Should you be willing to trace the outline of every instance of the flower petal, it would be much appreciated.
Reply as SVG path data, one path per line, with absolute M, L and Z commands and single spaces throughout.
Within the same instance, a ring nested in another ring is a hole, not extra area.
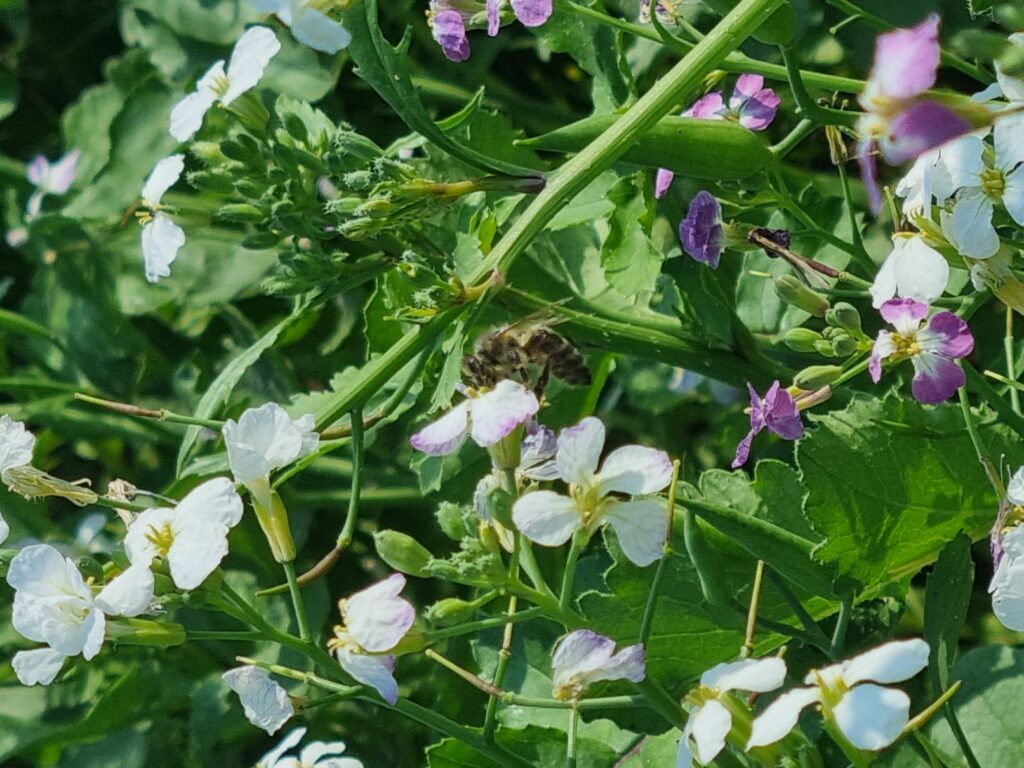
M 178 181 L 184 169 L 184 155 L 179 153 L 164 158 L 159 161 L 148 176 L 142 189 L 141 196 L 144 203 L 149 206 L 158 205 L 166 191 Z
M 553 13 L 552 0 L 511 0 L 511 7 L 516 18 L 526 27 L 535 27 L 544 24 Z
M 237 693 L 243 706 L 246 717 L 252 724 L 264 730 L 271 736 L 278 731 L 284 723 L 294 715 L 294 708 L 286 690 L 269 676 L 265 670 L 250 665 L 230 670 L 222 674 L 222 678 L 229 688 Z
M 248 29 L 235 44 L 227 70 L 228 88 L 220 98 L 221 104 L 228 105 L 241 95 L 255 86 L 262 77 L 266 67 L 282 46 L 273 31 L 266 27 L 256 26 Z
M 716 198 L 705 190 L 700 190 L 691 201 L 686 217 L 680 222 L 678 234 L 684 251 L 692 258 L 713 268 L 717 268 L 721 258 L 723 239 L 721 208 Z
M 963 191 L 957 198 L 951 215 L 943 217 L 943 230 L 949 240 L 962 255 L 979 259 L 991 258 L 999 249 L 999 240 L 998 235 L 992 223 L 993 203 L 980 189 L 972 188 Z
M 1006 497 L 1009 502 L 1015 505 L 1024 506 L 1024 466 L 1021 466 L 1014 474 L 1008 483 Z
M 700 681 L 702 685 L 723 692 L 738 690 L 757 692 L 768 692 L 781 687 L 785 680 L 786 672 L 786 664 L 781 658 L 770 657 L 761 659 L 747 659 L 736 662 L 718 664 L 703 674 Z
M 381 655 L 369 655 L 357 653 L 345 647 L 341 647 L 336 651 L 336 656 L 343 669 L 356 680 L 375 689 L 388 704 L 393 705 L 398 701 L 398 686 L 393 674 L 395 663 L 395 657 L 389 654 Z
M 725 105 L 722 93 L 717 91 L 706 94 L 699 99 L 688 109 L 681 114 L 685 117 L 691 117 L 696 119 L 719 120 L 723 119 L 723 113 L 725 110 Z
M 445 57 L 454 62 L 461 62 L 467 60 L 470 55 L 470 46 L 467 37 L 464 20 L 459 12 L 452 10 L 445 10 L 435 14 L 432 19 L 432 33 L 434 38 L 441 47 Z
M 605 428 L 602 422 L 595 417 L 587 417 L 577 425 L 563 429 L 559 435 L 556 460 L 562 480 L 569 484 L 584 485 L 590 484 L 596 474 L 601 453 L 605 440 Z
M 600 485 L 599 495 L 604 496 L 613 491 L 630 495 L 644 495 L 659 491 L 667 487 L 671 480 L 673 470 L 672 463 L 667 453 L 650 447 L 635 445 L 627 445 L 612 451 L 605 459 L 597 476 Z
M 174 106 L 171 112 L 169 132 L 172 137 L 180 142 L 188 141 L 201 127 L 206 113 L 214 104 L 217 98 L 216 93 L 210 89 L 202 88 L 187 95 Z M 212 72 L 222 77 L 224 61 L 219 61 L 208 71 L 207 76 Z
M 154 596 L 154 577 L 148 563 L 138 563 L 130 566 L 106 585 L 96 597 L 96 603 L 106 614 L 127 617 L 138 616 L 147 610 Z
M 293 16 L 293 20 L 289 25 L 293 35 L 299 42 L 315 50 L 333 55 L 342 49 L 347 47 L 351 41 L 352 37 L 342 24 L 329 17 L 315 8 L 308 6 L 303 6 L 301 11 Z
M 820 701 L 820 691 L 817 687 L 793 689 L 782 694 L 771 703 L 753 722 L 751 734 L 746 747 L 747 750 L 777 742 L 791 732 L 796 725 L 802 710 L 808 706 Z
M 663 548 L 668 532 L 668 521 L 665 503 L 651 499 L 639 499 L 631 501 L 615 501 L 607 504 L 604 510 L 603 519 L 607 521 L 615 531 L 619 544 L 627 558 L 637 566 L 644 567 L 663 557 Z
M 939 64 L 940 51 L 938 37 L 940 17 L 932 12 L 916 27 L 898 29 L 879 35 L 876 39 L 873 65 L 869 78 L 869 89 L 875 89 L 886 97 L 897 100 L 911 99 L 934 85 Z
M 857 748 L 872 751 L 884 749 L 896 741 L 909 720 L 910 699 L 903 691 L 865 683 L 850 690 L 833 709 L 837 724 L 846 738 Z
M 664 168 L 660 168 L 656 170 L 655 179 L 655 199 L 661 199 L 666 195 L 674 178 L 674 172 Z
M 535 394 L 519 383 L 509 380 L 502 380 L 492 390 L 469 400 L 470 420 L 470 433 L 473 440 L 481 447 L 487 447 L 495 444 L 510 434 L 521 425 L 530 420 L 539 411 L 539 403 Z
M 17 652 L 12 659 L 11 665 L 20 683 L 27 686 L 40 685 L 50 685 L 59 673 L 66 656 L 47 647 Z
M 407 582 L 403 574 L 393 574 L 387 578 L 348 597 L 343 610 L 346 627 L 363 649 L 374 652 L 391 650 L 406 633 L 415 619 L 415 609 L 408 601 L 398 596 Z
M 184 497 L 175 509 L 175 516 L 180 519 L 193 519 L 206 523 L 216 523 L 228 528 L 234 527 L 241 521 L 243 514 L 243 503 L 232 482 L 226 477 L 216 477 L 197 486 Z
M 1024 115 L 1016 112 L 996 117 L 993 129 L 993 136 L 996 160 L 996 164 L 1000 170 L 1009 171 L 1024 161 Z
M 916 372 L 912 382 L 912 389 L 915 399 L 924 404 L 935 404 L 943 402 L 953 396 L 959 388 L 965 384 L 966 377 L 962 369 L 952 361 L 942 356 L 928 352 L 923 352 L 911 358 Z
M 557 546 L 565 543 L 583 524 L 582 516 L 575 502 L 570 498 L 551 491 L 541 490 L 525 494 L 515 502 L 512 511 L 512 518 L 518 530 L 531 541 L 546 546 Z
M 307 730 L 305 727 L 298 727 L 289 731 L 279 744 L 260 758 L 255 768 L 284 768 L 278 765 L 279 759 L 290 749 L 298 745 L 304 736 Z
M 293 421 L 281 405 L 271 402 L 257 408 L 251 408 L 242 413 L 237 423 L 229 419 L 222 429 L 228 454 L 229 464 L 236 482 L 247 483 L 265 478 L 272 471 L 285 466 L 310 453 L 317 446 L 319 437 L 314 428 L 314 418 L 309 414 Z
M 1024 630 L 1024 563 L 1019 558 L 1004 557 L 997 568 L 990 585 L 993 612 L 1001 623 L 1009 629 L 1020 632 Z
M 1016 223 L 1024 226 L 1024 166 L 1023 164 L 1007 175 L 1002 196 L 1003 205 Z
M 725 746 L 726 738 L 732 727 L 732 717 L 728 710 L 718 701 L 711 699 L 690 715 L 692 737 L 695 743 L 698 761 L 704 765 L 708 765 L 715 759 Z
M 228 552 L 227 536 L 230 529 L 216 522 L 197 520 L 193 520 L 175 531 L 174 539 L 167 553 L 167 559 L 173 581 L 178 588 L 185 590 L 192 590 L 198 588 L 220 564 Z
M 554 649 L 552 660 L 553 682 L 556 696 L 560 689 L 572 687 L 574 683 L 583 685 L 595 671 L 608 663 L 614 653 L 615 645 L 613 640 L 589 630 L 577 630 L 568 634 L 557 643 Z
M 150 222 L 145 225 L 142 232 L 141 245 L 143 254 L 145 277 L 151 283 L 157 283 L 161 278 L 170 276 L 170 266 L 174 261 L 179 250 L 186 243 L 186 236 L 181 227 L 163 213 L 157 213 Z
M 949 277 L 949 264 L 941 254 L 926 244 L 920 236 L 898 237 L 894 239 L 894 249 L 886 263 L 893 262 L 897 290 L 900 296 L 914 299 L 925 304 L 929 304 L 940 297 L 945 290 Z
M 24 423 L 14 420 L 7 414 L 3 414 L 0 418 L 0 478 L 8 470 L 14 468 L 31 464 L 36 439 L 32 433 L 26 429 Z
M 429 424 L 411 437 L 410 442 L 415 449 L 432 456 L 441 456 L 450 454 L 456 451 L 465 440 L 469 417 L 469 401 L 464 401 L 439 419 Z
M 847 686 L 852 686 L 860 682 L 867 681 L 882 683 L 891 683 L 900 682 L 911 678 L 927 667 L 930 650 L 927 643 L 919 638 L 910 640 L 889 642 L 872 649 L 849 660 L 843 665 L 842 677 Z

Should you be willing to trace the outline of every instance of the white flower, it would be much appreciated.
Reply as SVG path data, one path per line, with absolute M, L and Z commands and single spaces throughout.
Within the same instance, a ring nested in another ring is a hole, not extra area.
M 989 586 L 989 591 L 992 595 L 993 612 L 1003 625 L 1014 631 L 1024 631 L 1024 525 L 1017 525 L 1001 538 L 1002 555 Z M 1014 476 L 1010 483 L 1007 494 L 1008 502 L 1020 506 L 1022 486 L 1022 467 Z
M 900 180 L 895 189 L 895 194 L 904 200 L 902 208 L 905 215 L 911 217 L 918 208 L 926 217 L 930 216 L 933 199 L 940 205 L 952 197 L 958 189 L 969 184 L 976 170 L 975 158 L 979 158 L 984 148 L 983 140 L 987 130 L 963 136 L 920 155 L 906 175 Z
M 363 768 L 362 762 L 357 759 L 349 757 L 336 757 L 345 751 L 346 744 L 342 741 L 326 742 L 314 741 L 301 750 L 299 757 L 283 757 L 285 752 L 298 745 L 306 732 L 306 728 L 295 728 L 285 736 L 277 747 L 264 755 L 257 763 L 255 768 Z
M 394 678 L 395 656 L 387 652 L 394 649 L 409 630 L 415 618 L 415 609 L 409 602 L 398 596 L 407 582 L 402 574 L 395 574 L 338 602 L 344 625 L 334 628 L 335 635 L 328 644 L 344 670 L 359 682 L 372 687 L 390 704 L 394 705 L 398 698 L 397 683 Z
M 226 72 L 223 60 L 216 61 L 197 83 L 195 91 L 179 101 L 172 110 L 170 118 L 170 135 L 178 141 L 188 141 L 202 125 L 206 112 L 216 103 L 227 106 L 259 82 L 268 63 L 280 49 L 280 44 L 272 30 L 266 27 L 256 26 L 247 30 L 238 40 L 233 50 Z
M 166 558 L 173 582 L 179 589 L 190 590 L 197 588 L 219 565 L 228 552 L 227 537 L 230 529 L 242 519 L 243 504 L 228 478 L 214 478 L 196 487 L 173 508 L 152 508 L 140 513 L 128 528 L 124 544 L 131 566 L 111 582 L 98 599 L 105 610 L 115 609 L 120 615 L 132 616 L 145 611 L 153 597 L 154 581 L 150 566 L 157 557 Z
M 772 744 L 786 736 L 796 726 L 801 710 L 812 704 L 819 704 L 850 743 L 859 749 L 878 751 L 894 743 L 909 720 L 910 698 L 902 691 L 873 684 L 900 682 L 911 678 L 927 666 L 929 654 L 929 644 L 919 639 L 886 643 L 842 663 L 811 671 L 803 681 L 812 687 L 790 690 L 780 696 L 754 721 L 747 749 Z
M 248 409 L 240 417 L 237 423 L 229 419 L 222 428 L 230 466 L 236 482 L 246 484 L 265 477 L 272 472 L 312 452 L 317 446 L 319 439 L 313 415 L 307 414 L 296 420 L 291 419 L 283 408 L 275 403 L 268 403 L 260 407 Z
M 893 250 L 882 265 L 870 289 L 873 306 L 877 309 L 895 296 L 911 298 L 929 305 L 945 291 L 949 276 L 949 265 L 940 253 L 926 244 L 920 234 L 898 233 L 893 236 Z
M 443 416 L 425 427 L 409 439 L 413 447 L 431 456 L 447 455 L 456 451 L 463 443 L 468 431 L 476 444 L 485 448 L 496 444 L 534 416 L 540 408 L 535 395 L 521 384 L 510 380 L 503 380 L 490 390 L 465 389 L 466 399 Z
M 6 476 L 9 470 L 31 464 L 35 441 L 35 437 L 26 428 L 23 422 L 14 421 L 9 415 L 5 414 L 0 417 L 0 480 L 7 482 Z
M 576 426 L 564 429 L 559 436 L 556 462 L 561 479 L 569 485 L 570 496 L 544 490 L 525 493 L 513 506 L 513 520 L 520 531 L 531 541 L 547 546 L 557 546 L 566 542 L 578 530 L 584 529 L 591 534 L 605 522 L 613 527 L 626 557 L 637 566 L 645 566 L 660 558 L 669 527 L 664 502 L 654 498 L 643 498 L 626 501 L 610 495 L 616 493 L 634 496 L 645 496 L 664 489 L 671 481 L 672 465 L 666 452 L 643 446 L 632 445 L 621 447 L 609 454 L 598 472 L 598 464 L 605 438 L 605 427 L 599 419 L 589 416 Z
M 35 156 L 28 166 L 26 176 L 35 188 L 26 205 L 26 219 L 33 219 L 40 213 L 44 197 L 48 194 L 62 195 L 67 192 L 77 175 L 77 163 L 80 156 L 80 150 L 73 149 L 52 164 L 42 155 Z
M 597 634 L 589 630 L 577 630 L 564 637 L 555 647 L 552 661 L 554 698 L 561 700 L 578 699 L 591 683 L 624 679 L 634 682 L 640 682 L 646 677 L 645 654 L 642 644 L 630 645 L 615 654 L 615 642 L 611 639 Z
M 1024 225 L 1024 151 L 1024 114 L 1011 114 L 997 119 L 993 130 L 994 140 L 994 160 L 990 168 L 984 161 L 984 144 L 979 140 L 959 155 L 950 171 L 963 180 L 962 188 L 957 194 L 952 213 L 943 212 L 941 218 L 943 232 L 962 255 L 979 259 L 989 258 L 999 250 L 1000 243 L 998 234 L 992 222 L 995 204 L 1001 203 L 1016 223 Z
M 254 725 L 263 729 L 271 736 L 278 731 L 284 723 L 294 715 L 294 708 L 286 690 L 271 678 L 265 670 L 255 667 L 247 666 L 230 670 L 222 674 L 222 678 L 229 688 L 238 694 L 247 719 Z
M 781 658 L 766 658 L 758 660 L 749 659 L 731 663 L 718 664 L 702 675 L 699 688 L 694 695 L 698 703 L 690 712 L 679 743 L 677 758 L 677 768 L 690 768 L 693 760 L 689 742 L 691 737 L 696 747 L 698 764 L 709 765 L 725 746 L 726 739 L 732 727 L 732 716 L 728 708 L 719 700 L 731 691 L 738 690 L 763 693 L 779 688 L 785 680 L 786 666 Z
M 161 200 L 165 192 L 178 181 L 184 168 L 184 154 L 175 154 L 160 160 L 147 179 L 141 193 L 143 206 L 149 211 L 140 217 L 143 224 L 142 247 L 146 279 L 152 283 L 170 275 L 170 266 L 186 239 L 184 232 L 171 218 L 161 211 Z
M 290 28 L 293 35 L 299 42 L 315 50 L 330 54 L 335 54 L 351 42 L 352 36 L 341 24 L 314 7 L 311 0 L 252 0 L 255 7 L 262 12 L 275 14 L 284 24 Z

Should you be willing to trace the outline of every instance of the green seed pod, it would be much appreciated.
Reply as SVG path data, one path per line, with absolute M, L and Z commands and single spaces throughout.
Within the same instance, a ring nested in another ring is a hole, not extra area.
M 261 169 L 266 166 L 255 142 L 245 142 L 240 139 L 245 135 L 241 133 L 237 138 L 224 140 L 220 145 L 221 152 L 228 158 L 254 169 Z
M 752 33 L 752 37 L 761 42 L 770 45 L 783 45 L 792 41 L 795 33 L 795 16 L 791 3 L 785 3 Z M 706 5 L 718 14 L 725 15 L 738 5 L 739 0 L 706 0 Z
M 439 626 L 448 626 L 461 623 L 471 619 L 478 608 L 475 604 L 456 598 L 445 598 L 428 607 L 425 617 L 431 622 Z
M 424 577 L 430 574 L 428 567 L 433 557 L 429 551 L 414 539 L 406 534 L 392 530 L 385 530 L 374 533 L 374 542 L 378 554 L 384 562 L 396 570 L 414 576 Z
M 815 365 L 806 368 L 797 373 L 794 379 L 794 385 L 802 389 L 809 390 L 814 390 L 832 383 L 843 373 L 843 369 L 839 366 L 835 365 Z
M 685 546 L 697 574 L 703 596 L 712 606 L 725 607 L 733 604 L 733 597 L 728 588 L 720 561 L 720 555 L 714 551 L 701 528 L 695 514 L 690 509 L 683 509 L 683 529 Z
M 123 645 L 136 645 L 166 648 L 185 644 L 186 638 L 186 633 L 183 625 L 138 618 L 113 618 L 106 623 L 106 638 L 116 644 Z
M 682 117 L 665 117 L 631 146 L 622 157 L 622 161 L 652 168 L 665 168 L 691 178 L 713 180 L 735 180 L 757 173 L 772 162 L 773 156 L 765 144 L 751 131 L 733 122 L 700 120 Z M 565 153 L 580 151 L 615 122 L 617 115 L 606 115 L 585 119 L 540 136 L 515 142 L 519 146 Z
M 847 333 L 840 333 L 833 341 L 834 353 L 836 357 L 843 358 L 853 355 L 858 350 L 858 341 Z
M 345 130 L 339 130 L 334 137 L 334 148 L 339 154 L 352 156 L 360 160 L 371 161 L 380 158 L 383 154 L 383 150 L 371 140 L 353 131 Z
M 224 195 L 229 195 L 233 193 L 235 188 L 235 182 L 231 175 L 220 170 L 216 171 L 194 171 L 187 174 L 188 183 L 194 187 L 201 190 L 217 193 Z
M 786 274 L 774 277 L 774 285 L 776 293 L 783 302 L 804 310 L 817 317 L 824 317 L 830 306 L 827 297 L 814 291 L 809 288 L 795 276 Z
M 823 338 L 821 334 L 811 329 L 801 327 L 788 329 L 782 336 L 782 342 L 790 349 L 796 352 L 807 353 L 812 353 L 816 351 L 814 345 Z
M 861 319 L 858 310 L 852 305 L 846 302 L 838 302 L 826 312 L 825 319 L 829 325 L 846 330 L 856 337 L 862 333 Z
M 814 346 L 815 352 L 825 357 L 835 357 L 835 350 L 832 342 L 824 339 L 815 343 Z

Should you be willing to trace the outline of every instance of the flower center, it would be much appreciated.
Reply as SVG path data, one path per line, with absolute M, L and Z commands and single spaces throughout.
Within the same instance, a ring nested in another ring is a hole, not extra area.
M 598 508 L 600 499 L 598 486 L 589 484 L 581 485 L 572 484 L 570 487 L 570 493 L 571 497 L 580 511 L 585 525 L 590 522 Z
M 229 87 L 230 83 L 226 75 L 221 75 L 216 77 L 211 85 L 211 88 L 218 98 L 223 98 Z
M 922 350 L 915 333 L 914 335 L 904 336 L 898 333 L 892 333 L 891 338 L 896 348 L 895 355 L 910 357 L 920 354 Z
M 161 556 L 166 557 L 174 540 L 174 534 L 169 522 L 165 522 L 159 528 L 151 525 L 145 534 L 145 538 L 153 544 Z
M 839 675 L 830 676 L 831 679 L 827 680 L 821 675 L 815 672 L 815 680 L 822 694 L 822 701 L 826 708 L 833 709 L 839 704 L 842 699 L 849 691 L 849 687 Z
M 990 198 L 997 201 L 1001 200 L 1006 188 L 1006 181 L 1005 174 L 1001 171 L 997 169 L 985 169 L 979 176 L 983 193 Z

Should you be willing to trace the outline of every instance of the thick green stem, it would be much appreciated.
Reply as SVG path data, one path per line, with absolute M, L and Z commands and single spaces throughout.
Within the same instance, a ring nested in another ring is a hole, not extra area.
M 748 611 L 744 643 L 741 649 L 741 658 L 748 658 L 754 650 L 754 639 L 756 631 L 765 564 L 763 560 L 757 560 L 749 607 Z
M 569 711 L 567 734 L 566 760 L 565 762 L 566 768 L 575 768 L 577 764 L 577 739 L 579 719 L 579 711 L 576 706 L 572 706 Z
M 559 601 L 560 610 L 566 611 L 570 610 L 572 605 L 572 597 L 577 561 L 589 538 L 583 528 L 574 534 L 566 560 L 561 585 Z

